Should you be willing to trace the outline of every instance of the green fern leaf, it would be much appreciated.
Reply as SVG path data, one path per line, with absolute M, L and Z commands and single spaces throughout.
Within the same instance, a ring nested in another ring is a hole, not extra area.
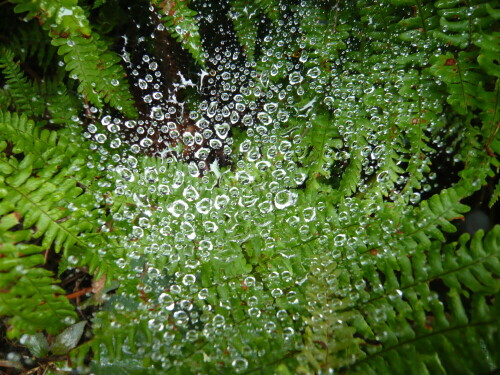
M 245 53 L 249 60 L 254 60 L 255 49 L 257 41 L 259 14 L 259 9 L 257 4 L 247 2 L 243 0 L 235 0 L 231 2 L 232 19 L 238 39 L 243 48 Z
M 161 20 L 171 35 L 173 35 L 191 54 L 197 63 L 204 67 L 205 63 L 205 59 L 198 28 L 197 20 L 194 18 L 198 13 L 188 7 L 189 3 L 188 1 L 179 1 L 181 0 L 167 1 L 151 0 L 151 3 L 161 12 Z
M 494 206 L 497 202 L 500 196 L 500 182 L 498 182 L 495 186 L 494 190 L 489 201 L 488 205 L 490 208 Z
M 77 119 L 81 109 L 81 104 L 74 94 L 73 94 L 67 90 L 66 86 L 56 79 L 57 80 L 48 80 L 43 83 L 42 90 L 48 93 L 48 96 L 46 102 L 47 106 L 47 110 L 50 115 L 49 121 L 54 124 L 64 124 L 70 127 L 75 123 L 75 119 Z
M 89 198 L 71 177 L 79 176 L 76 172 L 85 160 L 77 157 L 78 148 L 73 145 L 69 146 L 63 139 L 57 140 L 56 133 L 43 132 L 37 138 L 37 130 L 32 122 L 23 117 L 11 116 L 7 113 L 0 121 L 1 138 L 13 141 L 15 152 L 24 151 L 25 155 L 21 160 L 2 154 L 5 188 L 7 192 L 0 206 L 0 211 L 3 215 L 12 212 L 19 212 L 23 218 L 23 225 L 27 228 L 36 225 L 35 238 L 43 236 L 43 246 L 48 247 L 54 242 L 58 252 L 62 247 L 69 248 L 76 243 L 82 243 L 78 237 L 79 233 L 92 231 L 94 227 L 88 219 L 84 219 L 86 215 L 86 210 L 73 211 L 63 207 L 70 202 L 76 205 L 81 205 Z
M 275 0 L 256 0 L 255 2 L 263 11 L 269 18 L 270 20 L 274 21 L 278 20 L 280 15 L 279 2 Z
M 470 6 L 466 6 L 462 3 L 458 2 L 442 1 L 438 1 L 435 5 L 437 12 L 440 17 L 440 30 L 434 30 L 433 35 L 444 43 L 464 49 L 472 44 L 473 33 L 479 31 L 483 28 L 486 28 L 494 22 L 491 16 L 489 16 L 485 2 L 478 2 Z
M 471 69 L 475 67 L 474 56 L 470 53 L 460 52 L 457 59 L 452 53 L 448 53 L 439 57 L 430 69 L 434 75 L 446 83 L 449 91 L 448 102 L 459 114 L 466 114 L 469 110 L 477 107 L 477 84 L 483 80 L 482 76 Z
M 38 92 L 38 87 L 28 81 L 21 70 L 20 66 L 14 61 L 14 55 L 9 49 L 2 49 L 0 52 L 0 66 L 3 70 L 3 75 L 5 76 L 9 94 L 11 95 L 14 108 L 20 111 L 25 111 L 29 113 L 33 116 L 41 116 L 45 111 L 45 104 Z
M 78 6 L 76 0 L 65 2 L 41 0 L 34 2 L 22 0 L 12 0 L 16 4 L 15 11 L 21 13 L 27 12 L 27 19 L 38 17 L 42 25 L 49 33 L 53 45 L 58 47 L 58 54 L 64 56 L 66 70 L 70 72 L 70 76 L 80 81 L 78 88 L 79 92 L 85 95 L 88 101 L 101 109 L 104 101 L 132 118 L 138 114 L 133 104 L 132 98 L 124 79 L 125 75 L 122 67 L 117 63 L 121 60 L 117 55 L 107 50 L 103 51 L 103 45 L 98 34 L 92 31 L 82 8 Z
M 361 259 L 365 280 L 360 288 L 356 287 L 360 268 L 350 265 L 351 297 L 359 291 L 366 296 L 353 299 L 339 297 L 340 291 L 325 286 L 328 281 L 345 273 L 344 267 L 333 262 L 313 263 L 316 271 L 308 287 L 311 299 L 323 302 L 310 305 L 311 318 L 307 319 L 306 344 L 302 354 L 312 368 L 346 369 L 348 373 L 393 373 L 397 371 L 414 374 L 433 373 L 439 368 L 441 373 L 477 373 L 477 366 L 481 362 L 482 372 L 492 371 L 499 366 L 498 359 L 493 355 L 498 342 L 498 303 L 488 301 L 488 296 L 496 296 L 500 288 L 498 277 L 500 270 L 500 227 L 496 226 L 483 240 L 483 233 L 478 233 L 467 248 L 468 234 L 461 237 L 458 248 L 454 245 L 442 245 L 438 242 L 433 242 L 428 251 L 417 253 L 411 258 L 404 256 L 374 258 L 370 253 Z M 385 279 L 382 290 L 378 286 L 381 279 L 369 270 L 371 264 L 382 271 Z M 469 297 L 469 291 L 474 291 L 471 313 L 465 313 L 464 305 Z M 446 284 L 447 292 L 433 289 L 437 279 Z M 484 350 L 468 352 L 473 345 L 481 345 Z M 381 290 L 373 295 L 363 292 L 370 289 Z M 429 264 L 428 268 L 422 268 L 421 264 Z M 457 363 L 453 358 L 461 358 Z
M 43 73 L 46 73 L 57 64 L 56 58 L 57 54 L 57 50 L 50 43 L 50 37 L 45 34 L 39 23 L 28 23 L 22 28 L 18 29 L 16 34 L 13 35 L 8 47 L 23 63 L 34 64 L 40 67 Z
M 45 262 L 44 257 L 41 253 L 47 248 L 28 243 L 31 238 L 31 230 L 15 230 L 15 226 L 19 223 L 20 213 L 14 212 L 3 216 L 0 223 L 0 316 L 8 317 L 8 337 L 13 338 L 19 338 L 23 333 L 32 334 L 44 329 L 49 333 L 55 334 L 76 320 L 76 314 L 72 305 L 64 296 L 64 291 L 56 285 L 57 281 L 53 277 L 52 273 L 38 266 Z M 9 188 L 0 181 L 0 189 Z
M 500 52 L 500 32 L 494 32 L 490 35 L 484 34 L 479 34 L 475 35 L 474 39 L 474 43 L 481 48 L 479 55 L 477 59 L 480 66 L 484 69 L 486 73 L 497 78 L 500 77 L 500 69 L 495 62 L 495 58 Z

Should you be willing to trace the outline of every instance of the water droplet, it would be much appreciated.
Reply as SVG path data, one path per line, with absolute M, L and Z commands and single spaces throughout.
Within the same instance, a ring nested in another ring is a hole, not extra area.
M 163 98 L 163 94 L 160 92 L 154 92 L 152 96 L 153 96 L 153 99 L 158 100 L 162 99 Z
M 253 307 L 248 310 L 248 313 L 251 318 L 259 318 L 261 315 L 261 310 L 255 307 Z
M 216 139 L 210 139 L 209 142 L 209 146 L 213 149 L 220 149 L 223 145 L 223 144 L 220 140 Z
M 196 209 L 199 213 L 203 214 L 207 214 L 211 209 L 212 205 L 212 201 L 208 198 L 203 198 L 203 199 L 199 201 L 196 205 Z
M 283 209 L 290 206 L 294 205 L 296 202 L 298 197 L 297 193 L 289 191 L 290 190 L 281 190 L 275 195 L 274 202 L 277 208 L 279 209 Z
M 182 280 L 182 283 L 186 286 L 188 286 L 193 285 L 196 281 L 196 277 L 194 275 L 190 274 L 185 274 Z
M 337 234 L 339 235 L 335 236 L 334 241 L 335 246 L 340 247 L 344 245 L 346 241 L 346 235 L 344 234 Z
M 264 105 L 264 109 L 267 113 L 271 114 L 277 111 L 278 105 L 275 103 L 267 103 Z
M 176 200 L 168 206 L 167 210 L 175 217 L 179 217 L 187 210 L 189 206 L 188 205 L 185 201 L 181 200 Z
M 271 124 L 272 120 L 271 116 L 269 116 L 269 114 L 265 112 L 259 112 L 257 115 L 257 117 L 262 124 L 267 125 Z
M 186 326 L 189 321 L 189 315 L 184 311 L 176 311 L 173 316 L 176 323 L 178 325 L 182 327 Z
M 183 196 L 186 200 L 191 202 L 196 200 L 199 198 L 199 194 L 198 191 L 192 186 L 190 185 L 186 187 L 183 192 Z
M 148 85 L 146 81 L 142 79 L 139 79 L 138 83 L 139 87 L 143 90 L 146 90 L 148 87 Z
M 217 108 L 217 102 L 211 102 L 208 107 L 207 112 L 206 110 L 207 116 L 211 118 L 215 116 Z
M 107 140 L 107 136 L 104 134 L 100 133 L 95 136 L 96 143 L 97 142 L 102 144 L 103 143 Z
M 302 75 L 298 72 L 294 72 L 290 74 L 289 77 L 290 84 L 295 85 L 300 83 L 304 80 L 303 79 Z
M 214 127 L 216 135 L 221 139 L 226 139 L 230 129 L 230 127 L 228 123 L 224 123 L 222 124 L 215 124 Z
M 126 120 L 128 121 L 124 121 L 126 122 L 124 123 L 126 127 L 131 129 L 136 127 L 137 123 L 136 121 L 132 120 Z
M 235 372 L 238 373 L 242 372 L 246 370 L 248 366 L 248 362 L 246 359 L 242 358 L 237 358 L 232 361 L 232 367 L 233 367 Z
M 314 67 L 310 69 L 309 69 L 307 73 L 308 76 L 314 79 L 318 77 L 321 73 L 319 67 Z
M 225 323 L 225 317 L 219 314 L 218 314 L 214 316 L 212 320 L 214 326 L 217 327 L 223 327 Z

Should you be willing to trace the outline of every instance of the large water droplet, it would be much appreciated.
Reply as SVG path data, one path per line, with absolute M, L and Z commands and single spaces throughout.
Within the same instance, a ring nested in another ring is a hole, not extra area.
M 302 75 L 298 72 L 294 72 L 290 74 L 289 77 L 290 84 L 294 85 L 298 84 L 303 81 L 303 79 Z
M 298 197 L 297 193 L 293 192 L 289 190 L 281 190 L 275 195 L 274 202 L 277 208 L 279 209 L 283 209 L 290 206 L 294 205 L 296 202 Z

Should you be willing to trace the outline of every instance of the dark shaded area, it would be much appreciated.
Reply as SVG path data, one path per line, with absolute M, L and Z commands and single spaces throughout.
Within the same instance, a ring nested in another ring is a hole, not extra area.
M 59 68 L 57 62 L 57 48 L 51 45 L 49 36 L 35 20 L 27 23 L 23 20 L 23 13 L 13 17 L 15 5 L 4 1 L 0 6 L 0 43 L 7 45 L 10 50 L 14 53 L 27 77 L 38 82 L 47 77 L 54 76 Z M 0 88 L 5 82 L 4 77 L 0 74 Z M 17 30 L 13 34 L 12 30 Z

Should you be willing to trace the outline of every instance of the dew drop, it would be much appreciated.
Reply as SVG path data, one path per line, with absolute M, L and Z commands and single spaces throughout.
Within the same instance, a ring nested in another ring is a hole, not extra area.
M 232 367 L 233 367 L 235 372 L 238 373 L 240 373 L 244 371 L 248 368 L 248 362 L 246 359 L 242 358 L 237 358 L 232 361 Z
M 296 203 L 298 195 L 294 192 L 292 192 L 288 190 L 281 190 L 275 195 L 274 202 L 276 206 L 276 208 L 281 209 L 294 205 Z
M 295 85 L 300 83 L 304 80 L 303 79 L 302 75 L 298 72 L 294 72 L 289 75 L 289 80 L 290 84 Z

